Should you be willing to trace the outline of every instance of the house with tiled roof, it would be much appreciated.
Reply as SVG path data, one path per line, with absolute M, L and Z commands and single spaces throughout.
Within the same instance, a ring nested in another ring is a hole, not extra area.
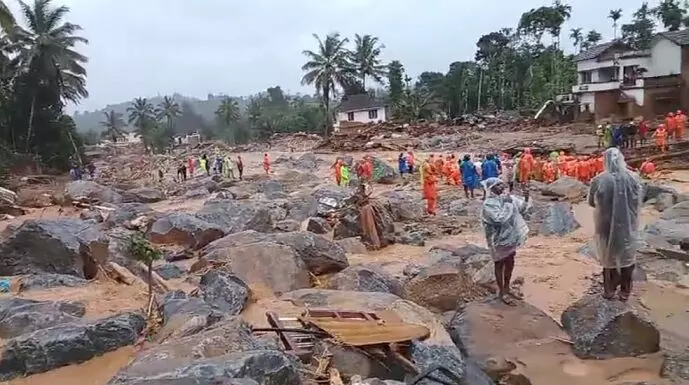
M 388 111 L 384 102 L 368 93 L 359 93 L 361 94 L 345 95 L 342 101 L 337 107 L 337 112 L 335 125 L 335 129 L 349 125 L 356 125 L 375 122 L 384 122 L 388 120 Z
M 590 112 L 598 119 L 613 117 L 628 118 L 640 115 L 651 117 L 680 109 L 689 110 L 689 93 L 686 86 L 689 82 L 689 30 L 659 33 L 654 37 L 649 50 L 636 50 L 619 40 L 600 44 L 578 54 L 575 58 L 578 74 L 578 83 L 572 87 L 572 93 L 578 96 L 581 112 Z

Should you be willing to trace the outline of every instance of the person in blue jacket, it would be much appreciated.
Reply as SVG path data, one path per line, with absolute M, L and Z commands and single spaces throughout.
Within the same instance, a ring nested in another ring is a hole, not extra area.
M 464 155 L 463 159 L 460 163 L 459 166 L 462 178 L 462 182 L 465 193 L 467 198 L 471 197 L 472 199 L 474 196 L 474 190 L 478 181 L 479 177 L 475 164 L 471 160 L 469 155 Z
M 398 166 L 400 175 L 403 176 L 404 173 L 409 173 L 409 169 L 407 164 L 407 160 L 403 153 L 400 153 L 398 159 Z
M 488 155 L 484 161 L 481 166 L 481 180 L 485 180 L 489 178 L 497 178 L 499 175 L 499 168 L 495 160 L 493 155 Z

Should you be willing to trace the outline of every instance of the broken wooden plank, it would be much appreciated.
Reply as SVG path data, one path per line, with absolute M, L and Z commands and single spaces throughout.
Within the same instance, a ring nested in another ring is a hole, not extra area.
M 331 335 L 341 343 L 353 346 L 363 346 L 407 341 L 427 338 L 431 332 L 425 326 L 402 323 L 383 322 L 378 320 L 354 319 L 339 319 L 325 318 L 305 317 L 301 319 L 306 325 L 310 324 L 326 332 Z

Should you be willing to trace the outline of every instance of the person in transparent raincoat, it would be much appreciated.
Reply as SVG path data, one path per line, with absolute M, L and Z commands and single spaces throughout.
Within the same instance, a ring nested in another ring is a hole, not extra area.
M 507 304 L 514 305 L 512 298 L 522 299 L 522 294 L 511 291 L 510 287 L 517 248 L 523 245 L 526 241 L 529 229 L 523 217 L 529 207 L 528 198 L 524 199 L 505 193 L 508 185 L 498 178 L 489 178 L 482 182 L 487 197 L 483 203 L 481 217 L 485 232 L 486 241 L 494 262 L 495 275 L 500 299 Z
M 632 275 L 635 265 L 635 256 L 638 245 L 638 235 L 639 215 L 643 198 L 643 188 L 637 177 L 628 170 L 622 154 L 617 148 L 610 148 L 604 152 L 604 172 L 594 178 L 591 183 L 588 198 L 589 205 L 595 208 L 594 215 L 594 249 L 603 268 L 604 286 L 604 292 L 603 296 L 607 299 L 613 299 L 619 286 L 619 300 L 626 301 L 629 297 L 632 287 Z

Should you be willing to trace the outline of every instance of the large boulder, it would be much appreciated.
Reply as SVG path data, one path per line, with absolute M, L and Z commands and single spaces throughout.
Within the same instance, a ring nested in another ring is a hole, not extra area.
M 270 210 L 262 205 L 230 200 L 216 200 L 208 200 L 202 209 L 197 213 L 197 217 L 222 228 L 226 234 L 230 234 L 247 230 L 254 230 L 262 232 L 271 232 L 274 228 Z
M 163 357 L 158 358 L 153 366 L 132 368 L 136 361 L 129 367 L 125 369 L 107 384 L 112 385 L 167 385 L 200 384 L 247 385 L 259 384 L 264 385 L 302 385 L 297 365 L 286 354 L 276 350 L 251 350 L 253 351 L 240 352 L 204 359 L 190 360 L 184 365 L 172 365 Z
M 292 194 L 286 201 L 285 208 L 287 210 L 286 219 L 294 220 L 300 222 L 306 220 L 307 218 L 315 216 L 318 212 L 318 201 L 311 194 L 305 193 Z
M 456 309 L 459 304 L 482 298 L 493 290 L 494 275 L 493 270 L 493 263 L 488 250 L 474 245 L 467 245 L 460 247 L 445 245 L 440 245 L 431 249 L 429 256 L 432 265 L 420 269 L 404 286 L 406 298 L 430 309 L 442 312 Z
M 320 186 L 314 189 L 312 193 L 314 198 L 317 200 L 318 204 L 317 211 L 319 215 L 325 215 L 330 212 L 343 208 L 346 204 L 347 199 L 351 198 L 354 192 L 353 190 L 346 188 L 330 184 Z
M 166 199 L 164 192 L 158 189 L 150 187 L 141 187 L 133 189 L 122 192 L 123 202 L 128 203 L 153 203 L 161 201 Z
M 130 221 L 142 216 L 151 216 L 155 213 L 148 205 L 140 203 L 124 203 L 116 206 L 115 211 L 109 213 L 105 223 L 110 227 L 121 226 Z
M 308 231 L 317 234 L 325 234 L 332 230 L 332 228 L 326 219 L 318 217 L 314 217 L 307 220 L 306 229 Z
M 158 334 L 161 341 L 168 338 L 183 337 L 195 334 L 220 320 L 223 316 L 222 312 L 213 308 L 207 303 L 200 298 L 192 297 L 188 297 L 186 293 L 180 290 L 175 290 L 165 294 L 161 300 L 159 309 L 163 317 L 163 326 Z
M 88 280 L 78 277 L 70 275 L 44 273 L 46 274 L 34 274 L 22 277 L 20 281 L 18 291 L 23 292 L 34 290 L 41 290 L 58 287 L 76 287 L 85 286 L 88 282 Z
M 373 210 L 374 220 L 379 238 L 382 246 L 384 247 L 395 243 L 396 239 L 394 221 L 390 204 L 386 200 L 374 199 L 370 201 Z M 359 212 L 356 208 L 348 207 L 343 212 L 334 228 L 333 237 L 335 240 L 363 236 L 362 229 L 361 229 Z M 362 237 L 362 241 L 367 244 L 371 241 Z
M 391 214 L 396 221 L 412 221 L 422 219 L 425 215 L 425 209 L 421 194 L 417 191 L 408 191 L 392 190 L 381 195 L 388 200 L 391 208 Z
M 373 173 L 372 177 L 373 181 L 384 184 L 394 184 L 398 177 L 398 173 L 396 169 L 389 165 L 386 161 L 376 157 L 373 157 L 372 160 L 373 169 Z
M 597 359 L 635 356 L 657 352 L 660 348 L 660 333 L 653 323 L 636 311 L 628 304 L 623 302 L 606 300 L 599 296 L 587 296 L 576 302 L 563 313 L 561 318 L 562 324 L 573 342 L 572 350 L 579 358 L 593 358 Z
M 679 221 L 685 222 L 689 222 L 689 201 L 684 201 L 679 203 L 666 210 L 661 214 L 660 218 L 664 220 Z
M 319 165 L 322 161 L 316 157 L 314 153 L 305 153 L 292 163 L 296 168 L 308 171 L 312 171 L 317 169 Z
M 267 291 L 278 294 L 310 286 L 310 277 L 308 269 L 303 261 L 291 247 L 271 242 L 260 242 L 256 243 L 242 244 L 208 254 L 204 257 L 206 261 L 213 261 L 225 263 L 227 271 L 237 276 L 243 281 L 255 292 L 261 293 Z
M 93 181 L 77 180 L 68 183 L 65 188 L 64 197 L 70 200 L 77 200 L 85 198 L 91 200 L 102 203 L 107 203 L 118 204 L 123 202 L 123 198 L 121 194 L 109 187 L 101 185 Z
M 123 313 L 111 317 L 83 323 L 63 323 L 22 335 L 6 341 L 1 349 L 0 368 L 0 380 L 6 381 L 15 378 L 44 372 L 68 365 L 84 362 L 92 358 L 128 345 L 134 344 L 138 339 L 146 324 L 144 317 L 137 313 Z
M 224 235 L 224 227 L 213 223 L 208 222 L 191 214 L 180 212 L 171 212 L 162 216 L 155 221 L 148 232 L 148 237 L 153 243 L 162 244 L 174 244 L 196 249 L 201 248 L 213 241 L 220 238 Z
M 587 195 L 588 191 L 588 186 L 574 177 L 564 176 L 549 184 L 544 186 L 541 191 L 542 195 L 562 198 L 566 198 L 570 200 L 576 201 L 584 199 Z
M 401 283 L 396 279 L 378 267 L 370 265 L 359 265 L 357 266 L 351 266 L 330 277 L 328 281 L 327 288 L 331 289 L 349 291 L 372 292 L 379 292 L 390 293 L 402 297 L 404 296 L 404 291 Z
M 678 245 L 684 239 L 689 238 L 689 201 L 683 201 L 662 212 L 659 220 L 645 227 L 645 238 L 652 243 L 660 242 L 659 246 L 665 246 L 661 243 L 666 243 L 672 245 Z
M 50 273 L 71 275 L 89 279 L 94 278 L 99 271 L 98 266 L 104 264 L 108 257 L 108 239 L 95 224 L 78 219 L 62 218 L 45 220 L 28 220 L 11 233 L 11 235 L 0 244 L 0 275 L 5 276 L 28 274 Z
M 538 202 L 533 205 L 531 210 L 526 216 L 531 235 L 556 235 L 563 236 L 574 231 L 581 226 L 576 219 L 569 203 L 565 202 L 554 202 L 548 203 Z
M 74 322 L 78 321 L 85 313 L 85 308 L 83 304 L 78 302 L 62 302 L 40 301 L 18 298 L 9 298 L 0 300 L 0 338 L 6 339 L 16 337 L 22 334 L 30 332 L 63 323 Z
M 339 271 L 349 266 L 345 251 L 340 245 L 322 236 L 308 232 L 295 232 L 268 234 L 251 231 L 244 232 L 228 235 L 208 245 L 203 251 L 209 260 L 223 259 L 227 254 L 227 249 L 242 245 L 247 245 L 260 242 L 268 242 L 290 247 L 303 262 L 309 271 L 316 275 L 331 273 Z
M 172 279 L 181 278 L 184 274 L 184 270 L 178 266 L 172 263 L 164 263 L 166 264 L 159 265 L 154 267 L 154 271 L 162 278 L 167 280 Z
M 250 290 L 242 280 L 235 276 L 216 270 L 211 270 L 202 277 L 199 286 L 204 300 L 214 308 L 226 314 L 235 315 L 241 313 L 249 297 Z

